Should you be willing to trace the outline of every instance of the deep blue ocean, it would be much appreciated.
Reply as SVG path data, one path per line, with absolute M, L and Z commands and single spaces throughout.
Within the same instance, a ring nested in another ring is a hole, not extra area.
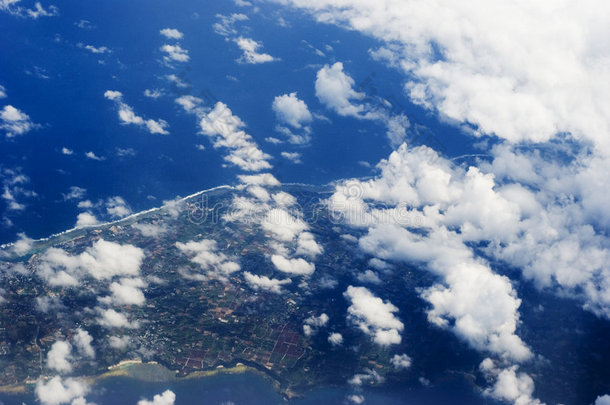
M 0 243 L 12 241 L 20 231 L 31 237 L 38 238 L 73 227 L 79 211 L 74 200 L 65 201 L 63 197 L 72 185 L 87 189 L 85 197 L 94 202 L 113 196 L 122 196 L 134 212 L 160 205 L 162 201 L 219 185 L 235 182 L 236 168 L 223 167 L 221 152 L 214 149 L 207 138 L 199 134 L 196 118 L 183 112 L 173 99 L 185 93 L 198 96 L 209 102 L 222 101 L 247 124 L 247 132 L 253 136 L 263 151 L 273 156 L 274 174 L 280 181 L 324 184 L 338 179 L 371 175 L 375 164 L 392 151 L 381 123 L 342 117 L 324 108 L 315 97 L 315 74 L 323 65 L 341 61 L 345 70 L 367 96 L 379 96 L 393 101 L 397 112 L 403 112 L 421 135 L 410 138 L 411 144 L 428 143 L 449 157 L 473 152 L 472 140 L 456 129 L 408 101 L 402 87 L 405 80 L 401 73 L 373 60 L 368 52 L 380 45 L 360 34 L 316 23 L 306 16 L 283 10 L 281 14 L 289 27 L 277 27 L 278 8 L 260 3 L 258 13 L 249 13 L 249 20 L 244 23 L 250 36 L 264 44 L 264 50 L 281 60 L 254 66 L 235 62 L 241 52 L 234 43 L 215 33 L 212 26 L 218 19 L 215 15 L 249 11 L 228 2 L 160 0 L 153 3 L 141 0 L 72 3 L 66 0 L 57 0 L 60 16 L 33 20 L 0 13 L 0 84 L 4 86 L 8 97 L 0 101 L 1 105 L 9 104 L 27 113 L 40 128 L 11 139 L 0 138 L 0 170 L 15 170 L 31 179 L 24 187 L 36 193 L 35 197 L 24 197 L 19 201 L 27 206 L 23 211 L 8 211 L 4 201 L 0 201 L 0 214 L 9 219 L 0 226 Z M 312 140 L 308 146 L 276 145 L 266 142 L 265 138 L 278 135 L 274 129 L 276 123 L 271 104 L 275 96 L 296 91 L 312 112 L 323 115 L 331 121 L 315 120 L 312 125 Z M 125 100 L 140 116 L 168 121 L 170 135 L 152 135 L 135 125 L 120 125 L 115 105 L 102 96 L 106 90 L 122 91 Z M 158 32 L 166 27 L 176 28 L 185 33 L 180 45 L 189 51 L 190 61 L 170 67 L 163 64 L 160 46 L 168 42 Z M 295 164 L 281 157 L 281 151 L 301 152 L 303 164 Z M 172 86 L 165 77 L 172 73 L 190 85 L 187 89 Z M 156 100 L 143 96 L 145 89 L 161 89 L 165 94 Z M 83 49 L 84 45 L 110 48 L 110 53 L 95 54 Z M 85 158 L 84 154 L 90 151 L 106 159 L 99 162 Z M 117 149 L 130 150 L 132 155 L 118 156 Z M 87 20 L 90 28 L 78 28 L 77 22 Z M 63 146 L 74 151 L 70 156 L 61 153 Z M 325 56 L 316 55 L 311 47 L 324 50 Z M 206 146 L 204 151 L 196 149 L 197 143 Z

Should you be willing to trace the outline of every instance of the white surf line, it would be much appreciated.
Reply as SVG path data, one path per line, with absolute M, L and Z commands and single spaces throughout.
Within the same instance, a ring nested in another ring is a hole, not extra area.
M 50 236 L 34 240 L 32 242 L 44 242 L 50 240 L 77 230 L 92 229 L 104 227 L 117 224 L 163 209 L 167 207 L 167 203 L 165 205 L 138 212 L 116 220 L 98 224 L 76 227 L 57 233 L 50 235 Z M 215 187 L 197 192 L 173 201 L 182 202 L 206 193 L 222 189 L 235 189 L 235 187 L 230 185 L 221 185 Z M 9 248 L 15 244 L 15 242 L 12 242 L 0 245 L 0 249 Z

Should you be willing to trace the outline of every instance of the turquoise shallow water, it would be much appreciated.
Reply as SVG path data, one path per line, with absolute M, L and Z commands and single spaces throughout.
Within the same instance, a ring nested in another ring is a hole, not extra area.
M 169 383 L 148 383 L 125 378 L 111 378 L 94 385 L 86 399 L 99 405 L 109 404 L 116 405 L 135 405 L 141 398 L 149 399 L 167 389 L 171 389 L 176 395 L 176 405 L 226 405 L 233 404 L 237 405 L 290 404 L 301 405 L 349 403 L 347 397 L 353 394 L 364 395 L 366 404 L 391 405 L 396 404 L 428 405 L 479 404 L 496 404 L 462 388 L 449 387 L 437 388 L 425 388 L 410 390 L 398 387 L 386 387 L 356 391 L 349 387 L 327 387 L 315 389 L 307 394 L 304 398 L 286 401 L 274 390 L 270 382 L 259 376 L 246 373 L 237 375 L 223 375 L 200 379 Z M 0 395 L 0 404 L 9 405 L 34 404 L 38 402 L 33 395 L 18 395 L 12 396 Z

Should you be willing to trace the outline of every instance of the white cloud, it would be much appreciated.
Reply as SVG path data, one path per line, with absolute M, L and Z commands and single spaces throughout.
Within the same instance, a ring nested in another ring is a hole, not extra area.
M 153 400 L 151 401 L 143 399 L 138 401 L 137 405 L 174 405 L 176 397 L 174 393 L 170 390 L 166 390 L 161 394 L 154 395 Z
M 1 98 L 5 98 L 7 97 L 6 90 L 4 86 L 0 85 L 0 100 Z
M 18 5 L 21 0 L 0 0 L 0 11 L 8 12 L 10 14 L 22 17 L 26 17 L 34 19 L 41 17 L 46 17 L 55 16 L 59 15 L 59 11 L 56 6 L 52 5 L 45 9 L 39 1 L 34 4 L 34 8 L 30 9 L 22 7 Z
M 309 232 L 301 232 L 298 237 L 297 242 L 297 247 L 296 254 L 306 256 L 310 258 L 314 258 L 323 252 L 322 246 L 316 242 L 314 236 Z
M 238 22 L 248 20 L 248 17 L 244 14 L 239 13 L 235 13 L 227 16 L 221 14 L 217 14 L 218 22 L 213 24 L 213 28 L 216 33 L 225 37 L 233 36 L 237 35 L 237 31 L 234 25 Z
M 255 175 L 239 175 L 237 176 L 240 181 L 245 184 L 254 185 L 275 187 L 276 186 L 280 186 L 281 184 L 272 174 L 268 173 L 263 173 Z
M 327 314 L 323 313 L 318 316 L 312 316 L 306 319 L 305 319 L 303 327 L 304 334 L 307 336 L 311 336 L 317 333 L 318 329 L 327 325 L 329 318 Z
M 91 345 L 91 342 L 93 342 L 93 339 L 89 333 L 85 330 L 79 328 L 74 335 L 73 340 L 80 355 L 91 359 L 95 358 L 95 351 Z
M 93 339 L 87 331 L 79 328 L 73 338 L 74 343 L 79 353 L 83 356 L 91 359 L 95 358 L 95 352 L 91 344 Z
M 408 369 L 411 365 L 412 362 L 410 357 L 406 354 L 395 354 L 390 360 L 391 364 L 397 369 Z
M 517 365 L 502 369 L 497 368 L 491 359 L 487 358 L 480 364 L 480 369 L 486 376 L 490 380 L 495 381 L 494 385 L 484 391 L 485 394 L 497 399 L 514 403 L 516 405 L 543 405 L 539 400 L 532 397 L 534 390 L 534 383 L 531 377 L 524 373 L 517 373 L 518 367 Z
M 243 52 L 243 54 L 238 60 L 239 62 L 251 64 L 257 64 L 275 61 L 278 59 L 266 53 L 259 53 L 257 50 L 262 47 L 261 43 L 249 38 L 241 37 L 241 36 L 233 40 Z
M 250 135 L 246 133 L 243 129 L 245 125 L 240 118 L 232 114 L 231 110 L 222 102 L 218 102 L 212 111 L 202 117 L 200 123 L 201 130 L 204 134 L 213 138 L 215 148 L 223 147 L 227 149 L 229 153 L 224 159 L 228 162 L 246 171 L 258 171 L 272 168 L 268 161 L 271 157 L 260 150 Z
M 352 100 L 356 101 L 360 101 L 365 98 L 365 94 L 354 90 L 353 87 L 355 83 L 353 79 L 343 72 L 343 64 L 340 62 L 336 62 L 332 66 L 326 65 L 317 72 L 315 87 L 316 95 L 321 102 L 338 114 L 344 116 L 352 116 L 358 118 L 364 118 L 365 109 L 363 105 L 353 103 Z
M 62 147 L 61 152 L 62 154 L 67 155 L 72 155 L 74 153 L 73 150 L 70 149 L 66 147 Z
M 86 212 L 83 213 L 79 213 L 77 217 L 76 227 L 79 228 L 90 226 L 97 225 L 99 222 L 93 214 Z
M 133 305 L 140 306 L 145 303 L 145 298 L 141 288 L 147 286 L 140 278 L 123 278 L 118 282 L 112 282 L 109 287 L 112 294 L 110 303 L 117 305 Z
M 100 161 L 106 160 L 105 159 L 105 157 L 96 155 L 93 151 L 89 151 L 85 153 L 86 158 L 93 160 Z
M 279 255 L 272 255 L 271 260 L 275 267 L 279 270 L 286 273 L 297 275 L 311 275 L 315 270 L 315 265 L 301 258 L 292 259 L 288 259 L 283 256 Z
M 167 232 L 167 227 L 163 224 L 154 224 L 140 223 L 136 223 L 131 226 L 138 230 L 143 236 L 150 237 L 157 237 Z
M 131 340 L 129 336 L 125 335 L 127 336 L 120 336 L 122 337 L 114 336 L 109 336 L 108 339 L 108 344 L 109 344 L 111 348 L 118 349 L 124 349 L 129 346 Z
M 244 272 L 244 278 L 251 287 L 256 290 L 263 290 L 272 292 L 280 295 L 283 291 L 281 287 L 284 285 L 292 283 L 290 279 L 285 279 L 281 280 L 277 279 L 273 279 L 266 276 L 261 276 L 255 275 L 249 272 Z
M 174 39 L 178 40 L 183 38 L 183 33 L 176 29 L 170 28 L 165 28 L 160 30 L 160 34 L 169 39 Z
M 289 160 L 296 164 L 300 164 L 302 163 L 301 158 L 301 154 L 297 152 L 291 152 L 281 151 L 281 156 L 288 160 Z
M 284 209 L 280 208 L 273 208 L 267 212 L 262 224 L 263 229 L 272 233 L 277 240 L 282 241 L 291 241 L 302 232 L 308 229 L 308 225 L 303 221 L 301 219 L 294 216 Z
M 200 241 L 190 241 L 186 243 L 176 242 L 176 247 L 182 252 L 189 257 L 192 262 L 198 264 L 202 270 L 206 270 L 206 275 L 210 277 L 224 279 L 241 268 L 239 264 L 231 259 L 225 254 L 219 251 L 215 240 L 208 239 L 204 239 Z
M 349 286 L 344 295 L 349 300 L 350 304 L 348 311 L 348 318 L 353 322 L 365 333 L 369 335 L 373 338 L 374 342 L 382 346 L 386 346 L 392 344 L 397 344 L 401 342 L 400 332 L 404 329 L 404 325 L 393 313 L 398 312 L 398 308 L 388 301 L 385 302 L 371 293 L 366 287 L 359 287 Z
M 313 118 L 305 102 L 297 97 L 297 93 L 293 91 L 293 93 L 276 96 L 272 104 L 272 108 L 276 116 L 276 119 L 284 124 L 288 124 L 294 128 L 299 129 L 311 122 Z
M 357 405 L 362 404 L 364 403 L 365 399 L 365 398 L 363 395 L 359 394 L 352 394 L 347 396 L 347 400 L 352 403 Z
M 108 90 L 104 93 L 104 97 L 114 102 L 118 110 L 118 115 L 122 124 L 133 124 L 147 129 L 149 133 L 166 135 L 170 133 L 166 130 L 169 126 L 165 120 L 160 119 L 156 120 L 144 118 L 135 114 L 132 107 L 128 105 L 124 102 L 122 93 L 118 91 Z
M 64 199 L 64 200 L 81 199 L 83 198 L 86 193 L 87 190 L 83 188 L 76 186 L 71 186 L 68 192 L 64 194 L 62 194 Z
M 135 276 L 139 275 L 144 253 L 141 249 L 129 244 L 122 245 L 100 239 L 82 253 L 78 255 L 71 255 L 59 248 L 49 248 L 40 256 L 40 263 L 37 270 L 38 275 L 53 286 L 72 286 L 77 285 L 81 277 L 90 276 L 98 280 L 106 280 L 116 276 Z
M 40 126 L 37 124 L 33 123 L 29 116 L 25 113 L 16 108 L 11 105 L 6 105 L 0 112 L 0 130 L 4 131 L 7 138 L 11 138 L 20 135 L 22 135 Z
M 160 50 L 166 54 L 164 57 L 164 61 L 169 63 L 170 62 L 188 62 L 190 58 L 188 54 L 188 50 L 184 49 L 178 44 L 174 45 L 165 44 L 161 46 Z
M 84 382 L 80 380 L 71 378 L 63 379 L 58 376 L 56 376 L 47 381 L 39 380 L 36 385 L 35 391 L 38 399 L 43 405 L 56 405 L 69 404 L 78 405 L 83 403 L 82 400 L 85 395 L 89 392 L 89 386 Z
M 163 91 L 155 88 L 156 89 L 145 89 L 143 94 L 147 97 L 149 98 L 156 99 L 162 96 L 163 96 Z
M 118 196 L 113 197 L 109 197 L 105 202 L 106 212 L 113 217 L 120 218 L 130 215 L 132 211 L 122 197 Z
M 113 309 L 99 309 L 100 316 L 97 320 L 98 324 L 104 327 L 109 328 L 129 328 L 133 329 L 138 327 L 138 322 L 130 322 L 127 317 L 123 314 Z
M 71 361 L 72 361 L 72 357 L 71 353 L 72 347 L 69 342 L 61 341 L 56 341 L 52 346 L 47 355 L 47 367 L 60 373 L 68 373 L 72 371 L 73 367 Z
M 598 397 L 595 402 L 594 405 L 610 405 L 610 395 L 604 395 Z
M 337 346 L 342 345 L 343 341 L 344 341 L 343 336 L 339 333 L 338 333 L 334 332 L 336 333 L 331 333 L 328 338 L 328 340 L 333 346 Z
M 321 102 L 341 116 L 349 116 L 359 119 L 375 120 L 384 124 L 387 129 L 386 134 L 393 146 L 397 146 L 405 140 L 410 123 L 408 119 L 403 113 L 393 113 L 391 102 L 374 94 L 367 94 L 352 89 L 355 83 L 353 79 L 343 71 L 343 65 L 340 61 L 330 66 L 326 65 L 318 71 L 315 84 L 316 95 Z
M 368 269 L 363 272 L 364 273 L 359 273 L 357 276 L 358 281 L 365 283 L 369 283 L 373 284 L 378 285 L 382 283 L 382 281 L 377 274 L 377 273 L 369 269 Z
M 84 45 L 80 43 L 79 42 L 78 46 L 89 51 L 94 54 L 102 54 L 109 53 L 112 51 L 107 47 L 105 46 L 97 47 L 90 45 Z

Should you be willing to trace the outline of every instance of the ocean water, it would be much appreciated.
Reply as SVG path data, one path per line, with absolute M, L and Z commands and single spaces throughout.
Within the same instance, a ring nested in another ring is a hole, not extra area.
M 370 58 L 369 51 L 380 44 L 359 34 L 317 23 L 305 15 L 285 11 L 283 15 L 290 27 L 277 27 L 278 9 L 272 5 L 260 4 L 261 12 L 249 15 L 247 34 L 264 44 L 264 50 L 281 60 L 260 65 L 248 65 L 235 62 L 241 53 L 234 43 L 215 33 L 212 27 L 218 15 L 245 11 L 230 2 L 159 1 L 153 6 L 145 0 L 72 3 L 66 0 L 53 2 L 60 8 L 60 16 L 33 21 L 0 13 L 0 24 L 5 34 L 0 37 L 0 84 L 5 87 L 8 96 L 0 105 L 10 104 L 27 113 L 40 128 L 13 139 L 0 138 L 0 170 L 17 170 L 31 180 L 24 187 L 36 193 L 35 197 L 19 199 L 27 208 L 22 211 L 9 211 L 4 201 L 0 199 L 0 216 L 10 219 L 12 226 L 0 225 L 0 243 L 11 242 L 20 231 L 35 239 L 73 227 L 79 212 L 75 200 L 66 201 L 63 196 L 73 186 L 86 188 L 86 198 L 94 202 L 121 195 L 135 212 L 160 205 L 162 201 L 219 185 L 235 182 L 236 168 L 223 167 L 222 152 L 214 148 L 206 137 L 199 134 L 196 118 L 183 112 L 173 100 L 181 94 L 190 94 L 204 98 L 210 105 L 217 100 L 222 101 L 247 124 L 247 130 L 265 152 L 273 156 L 273 173 L 280 181 L 324 184 L 338 179 L 371 175 L 374 165 L 392 152 L 382 123 L 337 116 L 316 99 L 314 85 L 317 71 L 325 64 L 341 61 L 345 70 L 367 96 L 377 95 L 394 101 L 396 113 L 403 112 L 423 136 L 408 139 L 414 144 L 430 144 L 450 157 L 472 152 L 472 140 L 455 128 L 441 122 L 433 115 L 408 101 L 402 86 L 406 78 Z M 276 121 L 271 105 L 275 96 L 296 91 L 313 112 L 327 118 L 313 121 L 310 145 L 304 146 L 270 144 L 264 140 L 270 136 L 280 137 L 275 130 Z M 152 135 L 136 126 L 120 124 L 114 104 L 102 96 L 106 90 L 121 90 L 125 100 L 140 116 L 168 121 L 170 136 Z M 180 46 L 189 50 L 190 62 L 169 67 L 163 64 L 160 46 L 166 42 L 158 31 L 167 27 L 177 28 L 185 34 Z M 190 84 L 186 89 L 175 88 L 165 78 L 172 73 Z M 302 153 L 302 164 L 295 164 L 281 157 L 283 151 Z M 83 49 L 82 45 L 107 46 L 112 52 L 96 55 Z M 164 95 L 155 101 L 144 96 L 144 89 L 161 89 Z M 105 161 L 86 160 L 84 154 L 91 150 Z M 81 29 L 74 24 L 87 19 L 93 28 Z M 118 149 L 132 150 L 133 155 L 117 156 Z M 60 152 L 64 146 L 75 152 L 69 157 Z M 316 55 L 311 47 L 325 50 L 325 56 Z M 206 146 L 204 151 L 196 149 L 197 143 Z
M 316 389 L 308 393 L 302 398 L 287 401 L 278 394 L 267 380 L 257 375 L 247 373 L 235 375 L 220 375 L 207 378 L 188 380 L 172 383 L 149 383 L 123 378 L 111 378 L 100 382 L 93 386 L 91 393 L 87 397 L 88 401 L 101 405 L 134 405 L 142 398 L 151 400 L 154 395 L 170 388 L 176 395 L 176 405 L 264 405 L 283 404 L 306 405 L 337 404 L 351 403 L 346 399 L 353 394 L 364 395 L 365 404 L 384 405 L 406 404 L 411 405 L 445 405 L 468 404 L 474 405 L 497 404 L 497 402 L 482 397 L 464 387 L 450 386 L 431 388 L 405 389 L 398 387 L 388 387 L 355 391 L 348 387 L 328 387 Z M 32 404 L 37 403 L 33 395 L 0 395 L 0 404 L 9 405 Z

